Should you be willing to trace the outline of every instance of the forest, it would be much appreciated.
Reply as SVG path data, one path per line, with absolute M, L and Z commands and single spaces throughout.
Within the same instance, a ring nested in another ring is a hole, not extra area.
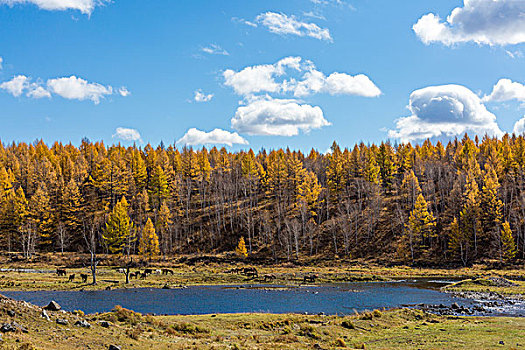
M 230 152 L 224 148 L 193 148 L 160 145 L 155 148 L 148 144 L 144 147 L 115 145 L 110 146 L 85 139 L 77 146 L 56 142 L 50 147 L 43 142 L 0 144 L 0 248 L 7 252 L 22 252 L 27 259 L 37 252 L 80 252 L 96 254 L 139 254 L 151 259 L 180 254 L 214 254 L 234 251 L 240 239 L 245 240 L 248 256 L 285 260 L 296 260 L 302 257 L 320 257 L 328 259 L 359 258 L 419 265 L 470 264 L 486 261 L 509 263 L 525 258 L 525 140 L 524 136 L 506 135 L 501 138 L 470 138 L 466 136 L 445 143 L 427 141 L 417 144 L 405 143 L 357 144 L 352 148 L 341 149 L 336 142 L 325 155 L 313 149 L 307 154 L 287 149 Z

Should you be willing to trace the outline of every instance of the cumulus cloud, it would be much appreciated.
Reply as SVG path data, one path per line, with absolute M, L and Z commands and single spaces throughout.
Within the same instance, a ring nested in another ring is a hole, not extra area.
M 464 7 L 457 7 L 447 17 L 446 21 L 442 21 L 438 14 L 430 13 L 422 16 L 412 28 L 423 43 L 427 44 L 438 42 L 448 45 L 465 42 L 474 42 L 479 44 L 496 45 L 511 45 L 525 42 L 525 1 L 517 0 L 464 0 Z
M 119 127 L 117 128 L 116 129 L 115 134 L 111 137 L 116 138 L 126 141 L 138 141 L 142 142 L 141 137 L 141 136 L 138 130 L 130 128 Z
M 268 12 L 260 14 L 256 18 L 256 22 L 268 28 L 270 32 L 281 35 L 294 35 L 302 37 L 311 37 L 319 40 L 323 40 L 333 42 L 332 38 L 328 29 L 319 27 L 317 24 L 300 21 L 294 16 L 289 16 L 283 13 Z
M 75 76 L 71 76 L 68 77 L 47 80 L 47 85 L 50 91 L 66 99 L 86 100 L 90 100 L 97 104 L 98 104 L 102 98 L 113 93 L 113 88 L 110 86 L 106 86 L 96 83 L 90 83 L 83 79 Z
M 513 133 L 517 135 L 521 135 L 521 134 L 525 133 L 525 117 L 523 117 L 515 123 L 513 130 Z
M 201 103 L 202 102 L 206 102 L 210 101 L 213 97 L 215 95 L 211 94 L 206 94 L 202 92 L 203 91 L 199 89 L 194 92 L 194 101 L 197 102 Z
M 183 137 L 177 140 L 177 144 L 188 145 L 190 146 L 195 145 L 203 145 L 220 144 L 227 145 L 231 147 L 234 144 L 240 144 L 247 145 L 248 141 L 242 137 L 237 133 L 224 130 L 220 129 L 215 129 L 209 132 L 202 131 L 195 128 L 190 128 Z
M 17 75 L 9 81 L 4 82 L 0 84 L 0 89 L 4 90 L 15 97 L 18 97 L 24 94 L 28 97 L 37 99 L 46 97 L 49 98 L 55 94 L 67 99 L 86 100 L 90 100 L 97 104 L 106 96 L 113 94 L 113 88 L 110 86 L 106 86 L 96 83 L 90 83 L 83 79 L 73 76 L 46 80 L 48 84 L 44 85 L 39 78 L 35 83 L 31 78 L 24 75 Z M 124 97 L 130 94 L 126 87 L 121 87 L 117 93 Z
M 233 88 L 237 94 L 246 96 L 256 93 L 277 93 L 284 94 L 289 93 L 298 98 L 317 93 L 327 93 L 333 95 L 343 94 L 370 97 L 375 97 L 381 95 L 381 91 L 364 73 L 353 76 L 345 73 L 334 72 L 328 76 L 316 69 L 315 65 L 310 61 L 304 60 L 300 57 L 286 57 L 274 64 L 257 65 L 247 67 L 238 72 L 228 69 L 222 73 L 225 80 L 225 85 Z M 298 78 L 294 76 L 289 77 L 290 73 L 299 74 Z M 284 79 L 277 81 L 280 76 Z
M 230 69 L 223 72 L 223 76 L 225 80 L 225 85 L 233 88 L 238 95 L 247 95 L 260 92 L 279 92 L 282 88 L 281 84 L 275 81 L 276 77 L 284 75 L 286 68 L 291 68 L 296 70 L 300 70 L 301 57 L 286 57 L 274 64 L 259 65 L 247 67 L 238 72 Z
M 0 4 L 5 4 L 11 6 L 19 4 L 32 4 L 37 6 L 41 9 L 48 10 L 77 10 L 85 14 L 91 14 L 96 6 L 100 6 L 105 4 L 111 0 L 0 0 Z
M 27 96 L 33 98 L 37 99 L 44 98 L 49 98 L 51 97 L 51 93 L 47 90 L 41 86 L 33 84 L 32 84 L 27 93 Z
M 130 95 L 131 93 L 127 88 L 123 86 L 124 87 L 121 87 L 118 91 L 118 92 L 122 97 L 126 97 Z
M 215 44 L 210 44 L 209 46 L 205 47 L 204 47 L 200 50 L 202 51 L 209 54 L 218 55 L 222 55 L 227 56 L 229 55 L 228 51 L 227 51 L 220 46 Z
M 512 100 L 517 100 L 521 102 L 525 102 L 525 85 L 517 82 L 514 82 L 509 79 L 500 79 L 494 86 L 492 91 L 490 95 L 484 96 L 482 100 L 485 102 L 502 102 Z
M 414 91 L 411 95 L 408 108 L 413 115 L 398 119 L 396 123 L 396 130 L 389 130 L 389 136 L 404 141 L 411 141 L 435 137 L 450 137 L 469 132 L 479 135 L 501 136 L 503 134 L 496 122 L 496 116 L 487 110 L 479 97 L 466 87 L 458 85 L 443 85 L 428 87 Z
M 30 80 L 31 79 L 26 76 L 22 75 L 18 75 L 9 81 L 0 84 L 0 88 L 4 90 L 15 97 L 19 97 L 23 94 L 24 90 L 26 90 L 30 84 Z
M 331 124 L 324 117 L 323 112 L 320 107 L 306 104 L 300 104 L 297 100 L 283 99 L 274 99 L 270 97 L 265 97 L 252 100 L 245 105 L 239 107 L 231 121 L 231 125 L 237 131 L 251 135 L 268 135 L 291 136 L 298 135 L 300 131 L 307 132 L 313 129 L 317 129 Z

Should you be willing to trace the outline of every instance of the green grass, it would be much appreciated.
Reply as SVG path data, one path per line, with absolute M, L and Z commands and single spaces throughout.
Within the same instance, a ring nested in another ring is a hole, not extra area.
M 525 296 L 525 281 L 511 281 L 518 286 L 506 286 L 508 287 L 499 286 L 491 280 L 484 278 L 478 278 L 476 279 L 469 279 L 463 280 L 453 284 L 447 286 L 441 289 L 446 291 L 459 292 L 493 292 L 508 296 L 521 297 Z

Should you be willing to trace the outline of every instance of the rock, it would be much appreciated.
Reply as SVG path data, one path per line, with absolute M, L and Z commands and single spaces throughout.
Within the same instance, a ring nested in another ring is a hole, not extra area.
M 166 284 L 161 288 L 164 289 L 171 289 L 171 287 L 167 284 Z
M 5 323 L 0 326 L 0 332 L 5 333 L 11 332 L 15 332 L 16 330 L 16 329 L 12 324 L 8 323 Z
M 505 345 L 504 341 L 499 341 L 500 346 L 501 345 Z
M 15 322 L 11 322 L 13 323 L 5 323 L 0 326 L 0 332 L 4 333 L 13 332 L 19 330 L 24 333 L 28 333 L 28 330 L 24 327 Z
M 75 322 L 75 325 L 81 327 L 86 328 L 90 328 L 91 326 L 87 321 L 83 320 L 78 320 L 80 321 Z
M 9 316 L 14 317 L 15 316 L 15 312 L 11 310 L 7 310 L 8 317 Z
M 61 306 L 57 303 L 55 301 L 51 301 L 44 309 L 52 311 L 57 311 L 61 310 Z
M 455 310 L 460 309 L 460 307 L 457 303 L 453 303 L 451 306 L 451 308 Z
M 41 317 L 45 318 L 48 321 L 50 321 L 50 318 L 45 309 L 43 309 L 41 315 Z
M 28 330 L 26 328 L 15 322 L 10 323 L 18 330 L 19 330 L 24 333 L 28 333 Z
M 111 326 L 110 322 L 106 321 L 100 321 L 99 323 L 101 327 L 108 328 Z
M 68 325 L 68 323 L 69 323 L 67 319 L 65 319 L 57 318 L 56 321 L 57 324 L 64 325 Z
M 114 345 L 110 345 L 108 349 L 109 350 L 120 350 L 122 349 L 118 346 Z

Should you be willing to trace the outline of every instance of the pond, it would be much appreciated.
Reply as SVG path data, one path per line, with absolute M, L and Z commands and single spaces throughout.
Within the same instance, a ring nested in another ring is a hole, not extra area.
M 231 286 L 193 286 L 177 289 L 119 289 L 107 291 L 10 291 L 0 292 L 5 296 L 43 306 L 55 299 L 65 310 L 71 311 L 80 309 L 87 313 L 103 312 L 110 311 L 116 304 L 141 313 L 176 315 L 262 312 L 269 313 L 350 314 L 356 311 L 370 310 L 420 304 L 443 304 L 449 306 L 454 302 L 468 307 L 473 305 L 476 301 L 454 297 L 450 294 L 440 292 L 439 288 L 448 282 L 420 280 L 414 281 L 361 283 L 346 283 L 312 286 L 241 285 Z M 514 308 L 510 310 L 499 310 L 498 315 L 523 315 L 524 309 Z

